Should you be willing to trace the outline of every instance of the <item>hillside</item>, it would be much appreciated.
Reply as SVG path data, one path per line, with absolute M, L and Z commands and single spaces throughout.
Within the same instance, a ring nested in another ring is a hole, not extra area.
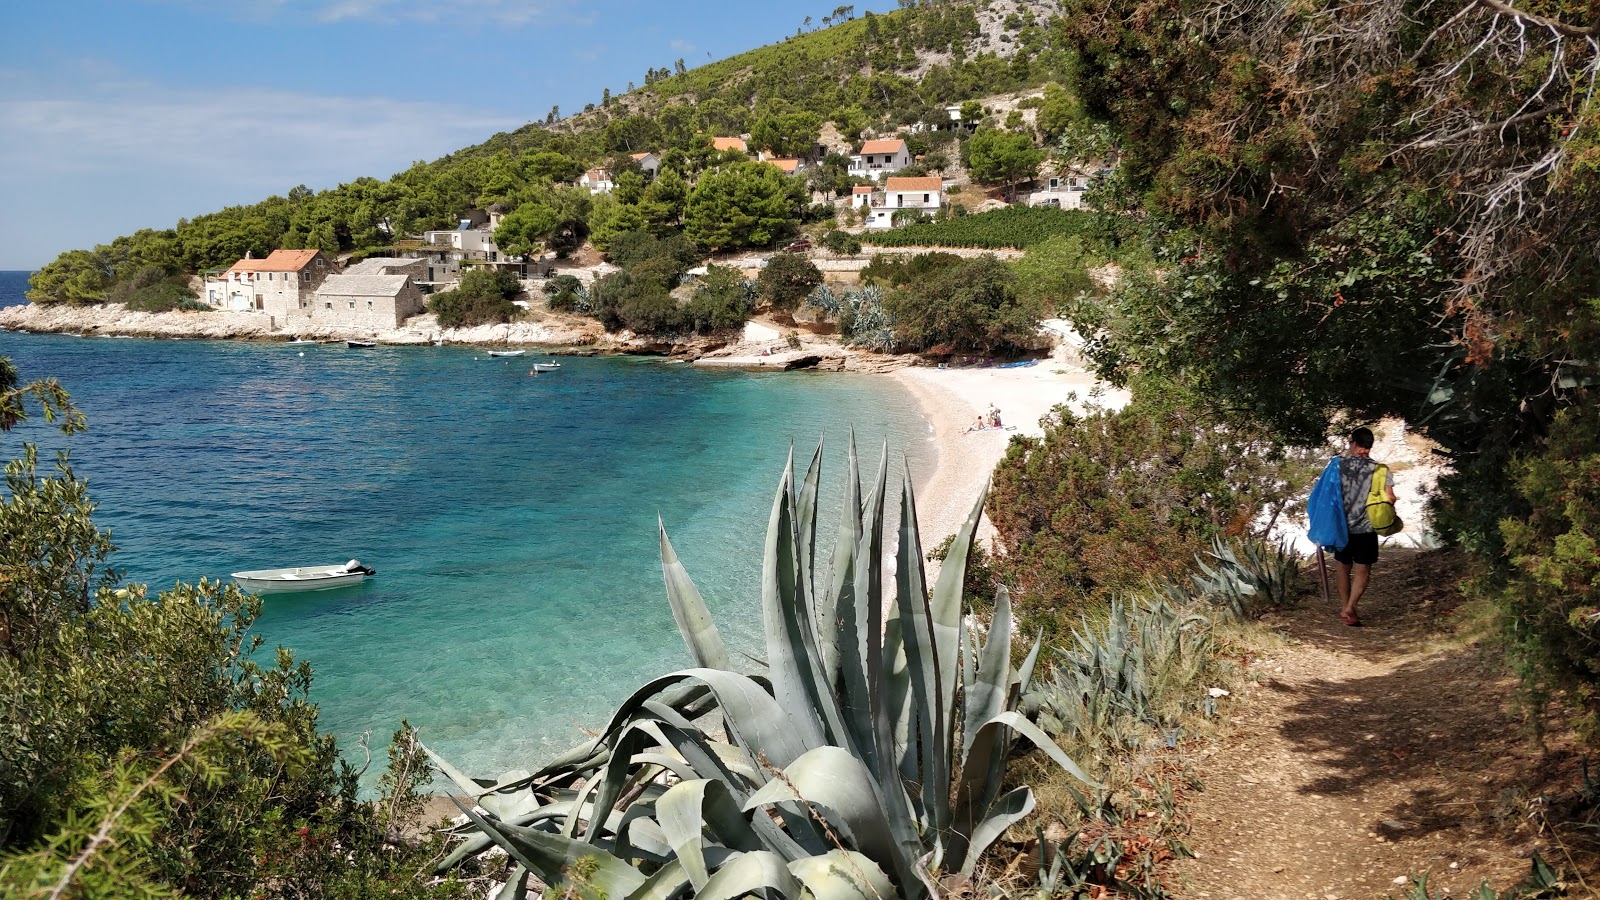
M 233 207 L 179 222 L 172 229 L 146 229 L 89 250 L 68 251 L 34 277 L 30 297 L 38 302 L 95 303 L 141 275 L 140 283 L 229 264 L 247 254 L 262 256 L 277 248 L 315 248 L 338 254 L 361 254 L 430 228 L 448 227 L 469 210 L 497 205 L 510 214 L 522 206 L 548 228 L 521 231 L 507 251 L 525 251 L 559 229 L 571 234 L 642 227 L 678 228 L 682 208 L 670 205 L 657 223 L 614 214 L 606 204 L 552 190 L 592 167 L 645 149 L 664 153 L 665 166 L 690 179 L 708 167 L 726 162 L 704 147 L 707 135 L 756 133 L 793 146 L 829 121 L 846 140 L 945 115 L 944 106 L 1064 79 L 1068 61 L 1057 1 L 960 0 L 910 7 L 882 15 L 840 13 L 840 22 L 698 68 L 651 69 L 642 87 L 614 97 L 605 89 L 600 104 L 560 120 L 553 109 L 545 122 L 504 133 L 431 162 L 420 162 L 386 180 L 368 176 L 320 193 L 302 186 L 252 205 Z

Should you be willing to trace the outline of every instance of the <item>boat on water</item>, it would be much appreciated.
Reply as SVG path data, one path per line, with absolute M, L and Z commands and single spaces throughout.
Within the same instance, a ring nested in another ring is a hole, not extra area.
M 319 341 L 312 339 L 294 339 L 286 342 L 289 346 L 300 345 L 314 345 L 319 343 Z
M 346 340 L 345 343 L 348 348 L 359 349 L 368 349 L 376 347 L 376 342 L 370 341 Z
M 551 372 L 559 370 L 561 367 L 559 363 L 547 362 L 542 363 L 534 363 L 532 367 L 535 372 Z
M 241 588 L 254 593 L 273 593 L 323 590 L 354 585 L 375 574 L 375 570 L 353 559 L 342 565 L 310 566 L 234 572 L 231 576 Z
M 527 351 L 519 349 L 517 350 L 493 350 L 487 351 L 487 356 L 498 358 L 513 358 L 523 356 Z

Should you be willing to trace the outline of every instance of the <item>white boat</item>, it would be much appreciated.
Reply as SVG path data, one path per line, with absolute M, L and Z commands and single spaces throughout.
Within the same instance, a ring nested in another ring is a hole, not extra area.
M 552 362 L 545 362 L 543 363 L 534 363 L 532 367 L 535 372 L 551 372 L 561 369 L 561 364 Z
M 234 572 L 231 576 L 241 588 L 254 593 L 266 593 L 322 590 L 353 585 L 376 573 L 355 559 L 341 565 L 311 566 Z
M 368 349 L 376 347 L 376 342 L 371 341 L 347 340 L 345 341 L 347 348 L 358 349 Z
M 296 345 L 312 345 L 320 343 L 316 340 L 312 339 L 305 339 L 294 339 L 286 342 L 286 344 L 291 346 Z
M 527 351 L 519 349 L 517 350 L 493 350 L 487 351 L 487 355 L 491 357 L 502 358 L 513 358 L 523 356 Z

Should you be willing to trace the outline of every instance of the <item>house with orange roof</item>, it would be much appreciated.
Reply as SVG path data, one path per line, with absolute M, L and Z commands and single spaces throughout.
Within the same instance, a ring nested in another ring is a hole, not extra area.
M 631 159 L 638 164 L 648 182 L 652 181 L 657 177 L 662 160 L 659 154 L 651 152 L 630 153 Z
M 886 179 L 881 203 L 874 197 L 865 227 L 872 229 L 886 229 L 894 226 L 896 215 L 908 216 L 937 215 L 943 206 L 943 182 L 938 176 L 921 177 L 890 177 Z
M 740 137 L 712 137 L 712 150 L 719 152 L 733 150 L 745 154 L 749 153 L 746 141 Z
M 279 249 L 260 259 L 248 255 L 234 264 L 215 282 L 207 281 L 207 299 L 212 305 L 231 310 L 251 310 L 264 312 L 271 316 L 275 325 L 285 324 L 290 316 L 307 314 L 315 290 L 335 268 L 335 264 L 319 249 Z
M 851 208 L 857 208 L 868 207 L 872 205 L 872 199 L 875 192 L 874 188 L 868 185 L 857 185 L 852 187 Z
M 591 195 L 609 193 L 614 187 L 612 173 L 607 169 L 598 167 L 588 169 L 578 180 L 579 187 L 586 187 Z
M 769 158 L 763 161 L 774 166 L 787 175 L 793 175 L 797 173 L 800 165 L 800 160 L 795 158 Z
M 851 177 L 864 177 L 876 180 L 886 174 L 895 172 L 912 164 L 913 160 L 905 141 L 899 138 L 867 140 L 859 150 L 851 156 L 847 172 Z

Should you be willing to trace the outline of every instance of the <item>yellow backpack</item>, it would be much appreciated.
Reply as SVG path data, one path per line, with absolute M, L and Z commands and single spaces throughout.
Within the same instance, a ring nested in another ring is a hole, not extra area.
M 1398 515 L 1393 503 L 1389 500 L 1386 488 L 1389 470 L 1386 465 L 1378 464 L 1373 473 L 1366 505 L 1366 510 L 1370 524 L 1378 535 L 1387 536 L 1399 533 L 1403 528 L 1403 522 Z

